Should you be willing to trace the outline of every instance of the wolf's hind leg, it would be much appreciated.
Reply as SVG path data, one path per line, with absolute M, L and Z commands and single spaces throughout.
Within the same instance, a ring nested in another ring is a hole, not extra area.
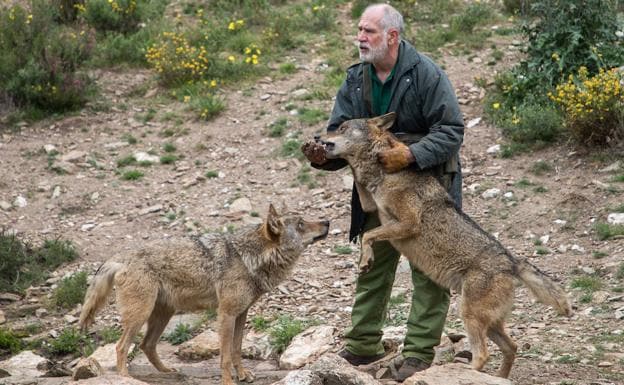
M 148 320 L 148 325 L 146 334 L 141 343 L 140 347 L 154 367 L 161 372 L 172 372 L 176 370 L 166 367 L 161 361 L 156 351 L 156 347 L 161 335 L 175 311 L 173 308 L 157 302 Z
M 242 364 L 242 343 L 244 331 L 244 328 L 247 316 L 248 309 L 241 314 L 237 316 L 235 323 L 233 347 L 232 358 L 234 367 L 236 371 L 239 382 L 240 381 L 252 382 L 255 377 L 253 373 L 249 370 L 244 368 Z
M 509 375 L 516 356 L 517 346 L 504 330 L 504 324 L 502 320 L 490 326 L 488 332 L 488 336 L 500 349 L 503 355 L 503 360 L 498 375 L 504 378 L 508 378 Z
M 148 319 L 153 310 L 156 300 L 158 292 L 158 288 L 147 279 L 147 282 L 140 285 L 138 281 L 133 279 L 133 277 L 124 277 L 117 285 L 117 302 L 121 315 L 121 320 L 123 333 L 116 346 L 117 360 L 117 369 L 120 375 L 128 376 L 127 357 L 130 346 L 134 337 L 139 331 L 142 326 Z
M 485 325 L 477 319 L 472 317 L 463 317 L 465 326 L 467 332 L 471 347 L 473 359 L 472 360 L 472 365 L 475 370 L 482 371 L 489 357 L 489 354 L 487 348 L 487 341 Z

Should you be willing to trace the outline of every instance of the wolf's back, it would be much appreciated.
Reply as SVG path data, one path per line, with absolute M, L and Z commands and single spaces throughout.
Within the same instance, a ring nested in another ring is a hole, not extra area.
M 538 301 L 551 306 L 561 315 L 571 316 L 572 310 L 566 294 L 561 287 L 552 281 L 550 277 L 528 262 L 523 259 L 518 258 L 518 275 L 521 281 L 527 286 L 537 299 Z
M 113 287 L 115 274 L 126 266 L 121 263 L 109 260 L 102 265 L 98 270 L 86 293 L 80 317 L 79 324 L 82 330 L 86 330 L 94 321 L 95 316 L 98 310 L 103 306 Z

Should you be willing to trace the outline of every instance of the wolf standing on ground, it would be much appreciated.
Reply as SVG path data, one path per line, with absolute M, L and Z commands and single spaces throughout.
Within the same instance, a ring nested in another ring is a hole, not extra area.
M 358 25 L 357 43 L 361 62 L 347 69 L 347 78 L 338 92 L 327 131 L 335 131 L 345 120 L 378 116 L 390 111 L 397 112 L 398 118 L 393 130 L 405 143 L 410 144 L 409 148 L 391 149 L 380 155 L 383 166 L 390 173 L 409 166 L 422 170 L 434 170 L 441 179 L 457 205 L 461 207 L 461 188 L 462 182 L 458 152 L 463 141 L 464 124 L 453 87 L 444 72 L 431 59 L 420 53 L 401 37 L 404 27 L 402 15 L 389 4 L 373 4 L 364 11 Z M 388 242 L 379 242 L 373 246 L 376 262 L 370 271 L 358 277 L 350 327 L 345 333 L 346 346 L 340 355 L 354 365 L 367 364 L 384 356 L 384 348 L 381 341 L 382 329 L 400 255 Z M 427 369 L 434 358 L 434 347 L 439 344 L 449 304 L 449 292 L 433 282 L 418 269 L 412 268 L 413 293 L 402 355 L 406 360 L 397 359 L 393 364 L 398 368 L 395 380 L 402 381 L 417 371 Z M 358 192 L 354 189 L 352 196 L 352 203 L 350 240 L 354 240 L 364 232 L 380 224 L 376 213 L 365 213 L 361 206 Z M 313 142 L 304 144 L 302 150 L 314 167 L 329 170 L 335 170 L 347 165 L 344 161 L 326 160 L 323 155 L 323 149 Z
M 539 301 L 549 305 L 563 315 L 571 316 L 571 308 L 566 295 L 549 277 L 525 260 L 513 255 L 495 238 L 480 227 L 456 206 L 434 173 L 407 169 L 394 173 L 385 173 L 378 161 L 379 153 L 392 149 L 402 150 L 407 147 L 388 131 L 395 121 L 395 114 L 391 113 L 372 119 L 358 119 L 345 122 L 335 131 L 320 138 L 328 158 L 346 159 L 353 172 L 356 186 L 364 211 L 378 213 L 382 225 L 363 233 L 360 270 L 367 271 L 374 262 L 373 243 L 380 241 L 388 241 L 417 268 L 439 285 L 460 293 L 460 311 L 471 346 L 473 358 L 472 365 L 477 370 L 482 370 L 488 359 L 487 336 L 502 350 L 503 360 L 498 375 L 508 377 L 515 358 L 517 347 L 504 330 L 504 322 L 513 305 L 514 286 L 515 280 L 524 283 Z
M 281 215 L 270 205 L 266 221 L 262 224 L 239 229 L 233 234 L 208 234 L 194 239 L 188 238 L 160 242 L 132 253 L 117 255 L 103 264 L 98 271 L 86 294 L 80 321 L 81 328 L 85 329 L 94 322 L 95 314 L 105 303 L 114 285 L 116 289 L 117 304 L 121 317 L 123 333 L 117 344 L 117 369 L 120 374 L 128 376 L 127 356 L 130 345 L 144 323 L 148 323 L 147 332 L 140 345 L 150 362 L 161 372 L 170 372 L 174 370 L 163 365 L 156 352 L 156 345 L 171 317 L 178 311 L 189 312 L 215 308 L 218 312 L 222 385 L 233 385 L 231 370 L 233 366 L 240 381 L 253 381 L 253 374 L 241 365 L 241 343 L 248 309 L 261 295 L 270 291 L 288 276 L 306 246 L 327 236 L 329 227 L 329 221 L 307 221 L 296 215 Z

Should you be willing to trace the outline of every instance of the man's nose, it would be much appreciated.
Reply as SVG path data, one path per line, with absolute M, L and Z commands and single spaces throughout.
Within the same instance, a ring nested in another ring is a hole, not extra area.
M 314 135 L 313 139 L 314 137 L 315 142 L 319 142 L 321 140 L 321 136 L 319 135 Z

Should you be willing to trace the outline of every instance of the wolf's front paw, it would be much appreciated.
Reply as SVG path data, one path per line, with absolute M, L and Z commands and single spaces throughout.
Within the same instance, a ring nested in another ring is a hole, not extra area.
M 239 381 L 252 382 L 254 381 L 255 377 L 252 371 L 249 370 L 242 367 L 237 371 L 237 376 Z
M 367 273 L 371 268 L 373 264 L 374 258 L 372 246 L 368 245 L 369 244 L 364 244 L 362 248 L 362 253 L 359 265 L 360 274 Z

